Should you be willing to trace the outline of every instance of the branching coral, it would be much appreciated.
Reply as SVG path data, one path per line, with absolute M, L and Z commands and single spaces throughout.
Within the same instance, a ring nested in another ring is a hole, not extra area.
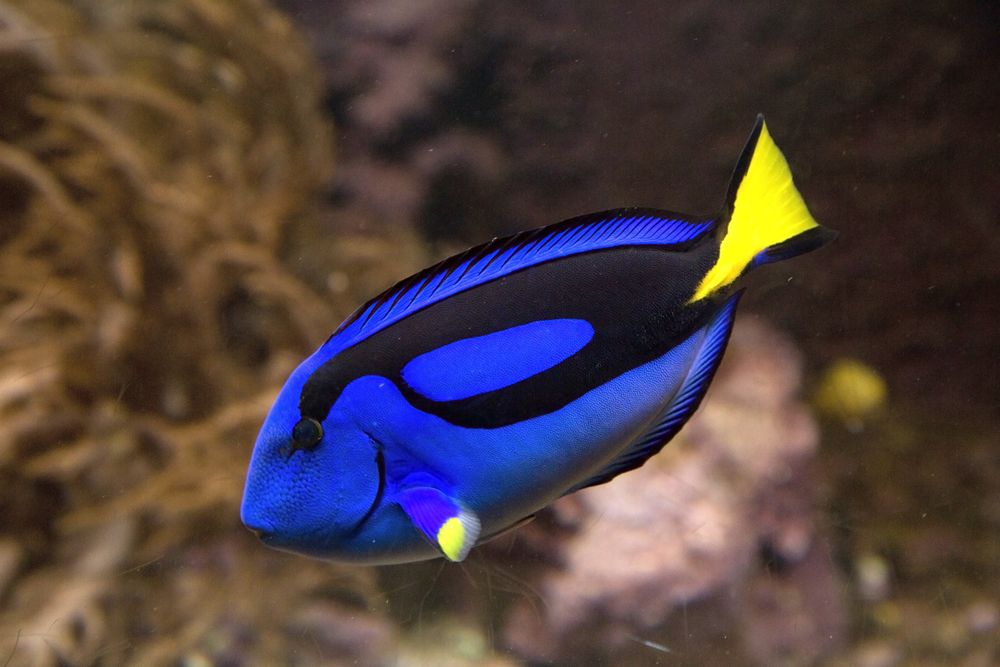
M 282 609 L 257 582 L 294 566 L 265 553 L 238 529 L 236 513 L 249 444 L 279 380 L 295 358 L 330 331 L 337 305 L 291 272 L 282 261 L 296 221 L 315 217 L 314 195 L 328 181 L 331 165 L 329 129 L 318 112 L 318 87 L 308 52 L 284 17 L 258 0 L 111 3 L 5 0 L 0 7 L 0 222 L 0 485 L 1 538 L 7 572 L 1 577 L 0 656 L 12 655 L 12 664 L 162 663 L 188 651 L 223 652 L 205 638 Z M 296 585 L 282 601 L 324 589 L 350 592 L 362 600 L 372 584 L 367 577 L 313 564 L 294 563 Z M 276 642 L 265 632 L 243 628 L 244 643 L 277 660 Z

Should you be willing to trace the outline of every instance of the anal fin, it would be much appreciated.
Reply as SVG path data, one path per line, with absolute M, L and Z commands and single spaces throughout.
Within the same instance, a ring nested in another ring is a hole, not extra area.
M 480 530 L 480 522 L 475 513 L 461 506 L 457 501 L 435 488 L 427 486 L 407 488 L 398 494 L 396 500 L 414 524 L 431 543 L 450 561 L 457 562 L 464 560 L 479 538 Z
M 570 488 L 566 494 L 588 487 L 605 483 L 620 474 L 639 467 L 649 458 L 661 450 L 663 446 L 673 438 L 699 406 L 720 363 L 731 333 L 737 304 L 742 294 L 742 289 L 727 300 L 707 325 L 694 334 L 705 336 L 684 380 L 680 384 L 673 397 L 654 421 L 651 428 L 626 448 L 621 455 L 597 473 Z

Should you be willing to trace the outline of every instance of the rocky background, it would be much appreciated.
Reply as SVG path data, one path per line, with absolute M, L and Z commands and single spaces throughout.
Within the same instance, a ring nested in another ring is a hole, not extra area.
M 1000 661 L 1000 396 L 994 331 L 1000 318 L 998 13 L 992 2 L 712 3 L 485 2 L 478 0 L 78 2 L 2 0 L 0 9 L 0 484 L 0 659 L 11 665 L 494 664 L 992 665 Z M 564 500 L 521 531 L 483 547 L 461 568 L 432 563 L 374 569 L 341 567 L 266 551 L 238 525 L 238 497 L 255 430 L 286 373 L 357 304 L 437 257 L 494 236 L 621 204 L 713 212 L 756 112 L 764 112 L 817 219 L 843 233 L 835 247 L 756 273 L 726 362 L 704 408 L 679 439 L 641 470 Z M 859 358 L 876 372 L 821 382 L 821 369 L 843 357 Z M 818 389 L 828 415 L 817 422 L 805 405 Z M 858 402 L 884 377 L 890 399 Z
M 758 281 L 750 302 L 797 336 L 818 364 L 848 353 L 878 365 L 900 395 L 934 411 L 1000 404 L 992 336 L 982 334 L 997 320 L 1000 242 L 995 235 L 1000 197 L 996 124 L 1000 86 L 997 58 L 998 9 L 991 3 L 905 2 L 836 3 L 753 2 L 734 7 L 698 0 L 675 3 L 526 2 L 496 3 L 444 0 L 320 3 L 286 0 L 282 4 L 309 35 L 326 74 L 328 108 L 336 119 L 341 157 L 336 194 L 375 210 L 381 224 L 410 223 L 430 239 L 474 241 L 611 206 L 634 204 L 709 213 L 719 208 L 731 168 L 757 112 L 764 112 L 817 219 L 843 233 L 837 250 L 801 259 L 795 284 L 772 295 L 766 286 L 781 286 L 792 271 L 786 265 Z

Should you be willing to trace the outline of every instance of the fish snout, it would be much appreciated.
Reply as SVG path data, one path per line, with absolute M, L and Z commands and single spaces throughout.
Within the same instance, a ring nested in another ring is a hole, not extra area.
M 245 510 L 241 519 L 245 527 L 256 536 L 259 540 L 265 540 L 268 536 L 274 532 L 274 528 L 270 521 L 258 516 L 250 516 Z

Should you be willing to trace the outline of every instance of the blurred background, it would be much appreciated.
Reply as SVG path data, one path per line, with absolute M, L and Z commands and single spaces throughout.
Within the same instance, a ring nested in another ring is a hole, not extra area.
M 480 0 L 0 0 L 0 643 L 0 665 L 864 665 L 1000 665 L 1000 375 L 995 339 L 1000 312 L 1000 15 L 994 2 L 869 2 L 487 2 Z M 730 172 L 757 113 L 763 112 L 815 217 L 842 237 L 823 251 L 756 272 L 726 361 L 704 407 L 679 438 L 641 470 L 561 501 L 526 528 L 481 548 L 462 566 L 429 563 L 378 568 L 333 565 L 266 550 L 238 522 L 243 477 L 256 430 L 285 377 L 354 307 L 417 269 L 469 245 L 591 211 L 632 204 L 707 214 L 720 207 Z

